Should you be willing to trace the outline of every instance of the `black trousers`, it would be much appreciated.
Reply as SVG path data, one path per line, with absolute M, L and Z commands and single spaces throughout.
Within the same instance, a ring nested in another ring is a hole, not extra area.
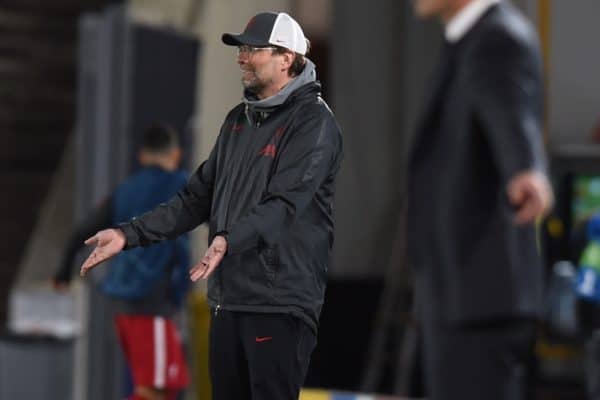
M 471 325 L 453 326 L 427 323 L 423 325 L 426 380 L 428 400 L 523 400 L 531 398 L 531 379 L 530 375 L 533 357 L 533 348 L 535 336 L 535 322 L 528 320 L 504 320 Z
M 301 319 L 285 314 L 271 314 L 221 311 L 216 315 L 212 313 L 210 332 L 210 368 L 213 400 L 297 400 L 308 369 L 311 354 L 316 344 L 316 337 L 312 330 Z

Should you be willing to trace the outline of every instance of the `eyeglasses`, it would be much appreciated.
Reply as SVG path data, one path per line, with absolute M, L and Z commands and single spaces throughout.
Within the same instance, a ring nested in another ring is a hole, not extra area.
M 241 45 L 237 47 L 237 53 L 238 57 L 241 54 L 248 55 L 252 55 L 260 51 L 267 50 L 275 50 L 278 48 L 273 46 L 261 47 L 255 47 L 247 45 Z

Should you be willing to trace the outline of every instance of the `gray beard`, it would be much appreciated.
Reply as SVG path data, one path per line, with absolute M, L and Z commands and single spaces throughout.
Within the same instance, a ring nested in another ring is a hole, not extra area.
M 243 88 L 248 91 L 255 94 L 259 93 L 265 86 L 265 84 L 257 80 L 256 80 L 249 82 L 245 81 L 242 77 L 241 81 Z

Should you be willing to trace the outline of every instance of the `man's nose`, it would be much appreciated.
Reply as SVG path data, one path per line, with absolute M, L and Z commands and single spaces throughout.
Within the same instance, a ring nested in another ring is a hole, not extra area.
M 237 63 L 241 65 L 246 64 L 247 64 L 248 60 L 248 55 L 242 52 L 237 55 Z

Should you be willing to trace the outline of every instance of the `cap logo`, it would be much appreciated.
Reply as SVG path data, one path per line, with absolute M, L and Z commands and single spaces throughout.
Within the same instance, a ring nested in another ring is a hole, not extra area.
M 252 17 L 247 24 L 245 30 L 247 30 L 253 26 L 255 22 L 256 17 Z

